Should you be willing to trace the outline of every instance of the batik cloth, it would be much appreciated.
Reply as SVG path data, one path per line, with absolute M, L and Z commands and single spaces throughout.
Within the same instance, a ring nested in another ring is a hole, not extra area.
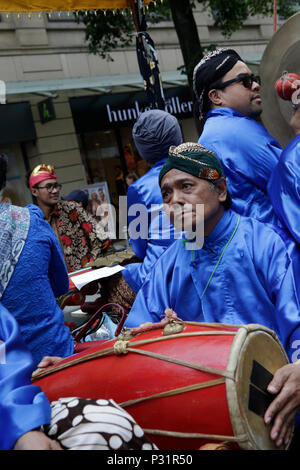
M 107 238 L 107 234 L 99 227 L 95 218 L 75 202 L 71 201 L 65 201 L 61 200 L 56 205 L 50 215 L 49 222 L 55 233 L 62 247 L 63 252 L 68 272 L 70 272 L 82 269 L 88 263 L 94 261 L 103 255 L 103 243 Z
M 223 177 L 223 169 L 220 162 L 214 153 L 206 149 L 199 144 L 191 143 L 184 143 L 176 147 L 172 146 L 169 150 L 169 156 L 161 170 L 159 176 L 159 184 L 161 185 L 162 178 L 172 169 L 177 169 L 197 177 L 213 181 Z
M 30 224 L 30 214 L 28 209 L 15 206 L 5 203 L 0 203 L 0 300 L 10 280 L 25 244 Z
M 122 275 L 123 274 L 114 274 L 116 275 L 101 280 L 101 298 L 105 299 L 105 303 L 115 303 L 121 305 L 128 312 L 131 308 L 135 299 L 136 295 Z
M 128 413 L 119 406 L 111 399 L 84 399 L 76 397 L 65 397 L 51 403 L 51 424 L 42 427 L 43 431 L 52 439 L 57 440 L 64 449 L 71 450 L 108 450 L 112 451 L 125 450 L 153 450 L 158 449 L 145 435 L 143 430 Z
M 69 288 L 69 280 L 60 245 L 52 229 L 46 221 L 40 208 L 32 204 L 26 207 L 30 214 L 30 225 L 24 247 L 8 284 L 1 298 L 1 302 L 16 319 L 19 325 L 23 339 L 33 356 L 36 365 L 45 355 L 65 357 L 73 354 L 74 348 L 73 340 L 69 330 L 64 323 L 64 315 L 58 304 L 56 299 L 67 292 Z

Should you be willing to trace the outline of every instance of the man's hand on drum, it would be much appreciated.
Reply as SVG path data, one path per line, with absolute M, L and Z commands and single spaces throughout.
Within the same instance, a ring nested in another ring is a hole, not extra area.
M 276 446 L 280 446 L 284 443 L 287 444 L 290 438 L 294 425 L 294 421 L 297 413 L 300 409 L 300 360 L 295 363 L 286 365 L 281 368 L 275 373 L 273 378 L 268 387 L 268 392 L 272 394 L 278 394 L 274 399 L 268 408 L 264 416 L 265 423 L 268 424 L 272 422 L 272 425 L 270 435 L 271 439 L 275 441 Z
M 55 356 L 44 356 L 38 365 L 38 368 L 46 368 L 46 367 L 54 365 L 63 360 L 63 358 Z
M 63 450 L 59 443 L 57 441 L 53 440 L 48 437 L 42 432 L 38 430 L 34 430 L 26 433 L 21 436 L 17 441 L 14 446 L 13 450 Z

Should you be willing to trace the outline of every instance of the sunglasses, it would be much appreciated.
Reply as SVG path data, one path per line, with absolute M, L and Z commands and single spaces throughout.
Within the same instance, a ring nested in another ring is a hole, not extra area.
M 49 183 L 44 186 L 35 186 L 35 188 L 41 189 L 45 189 L 50 193 L 54 191 L 52 190 L 56 190 L 60 191 L 62 187 L 62 185 L 57 183 L 53 184 L 52 184 Z
M 242 82 L 243 86 L 246 88 L 251 89 L 254 82 L 260 85 L 261 85 L 261 81 L 260 76 L 252 74 L 250 75 L 246 73 L 242 73 L 238 75 L 233 79 L 223 82 L 215 82 L 215 83 L 211 85 L 210 89 L 221 89 L 221 90 L 225 88 L 229 85 L 233 83 Z

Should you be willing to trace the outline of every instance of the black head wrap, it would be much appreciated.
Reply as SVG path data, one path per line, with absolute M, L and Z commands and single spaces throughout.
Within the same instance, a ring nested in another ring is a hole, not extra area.
M 243 61 L 239 55 L 234 50 L 222 48 L 207 53 L 196 66 L 193 73 L 193 87 L 196 98 L 196 112 L 200 120 L 204 119 L 205 115 L 208 110 L 208 92 L 212 84 L 220 79 L 233 68 L 237 61 Z

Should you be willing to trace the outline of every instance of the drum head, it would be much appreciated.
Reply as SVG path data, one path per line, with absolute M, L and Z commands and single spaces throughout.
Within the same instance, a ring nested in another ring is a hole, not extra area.
M 271 425 L 265 425 L 263 417 L 265 412 L 272 399 L 271 395 L 267 393 L 266 389 L 275 372 L 281 367 L 285 365 L 289 362 L 285 352 L 275 333 L 267 329 L 258 329 L 258 325 L 249 328 L 246 334 L 242 331 L 240 337 L 237 336 L 229 360 L 228 369 L 235 366 L 235 376 L 236 382 L 233 386 L 233 381 L 228 379 L 226 383 L 227 387 L 227 393 L 232 423 L 235 435 L 246 436 L 243 442 L 240 443 L 240 447 L 244 449 L 263 450 L 273 450 L 277 449 L 282 450 L 289 446 L 276 447 L 274 443 L 270 438 Z

